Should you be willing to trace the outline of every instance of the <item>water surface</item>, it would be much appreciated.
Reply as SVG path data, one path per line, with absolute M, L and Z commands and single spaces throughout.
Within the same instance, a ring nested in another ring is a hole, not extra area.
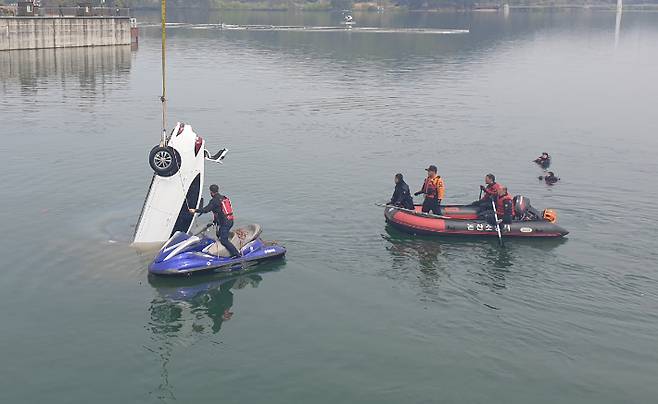
M 227 145 L 231 150 L 224 166 L 209 166 L 206 181 L 219 183 L 234 202 L 239 223 L 260 222 L 265 236 L 289 247 L 287 260 L 261 266 L 263 272 L 231 281 L 212 277 L 181 281 L 149 279 L 146 268 L 153 254 L 136 252 L 129 244 L 151 175 L 146 156 L 159 137 L 160 50 L 157 28 L 142 28 L 138 51 L 126 47 L 0 52 L 0 110 L 4 126 L 0 149 L 4 164 L 2 265 L 0 401 L 7 402 L 314 402 L 646 403 L 656 401 L 658 295 L 656 209 L 658 67 L 658 13 L 625 13 L 615 46 L 615 13 L 582 11 L 497 14 L 362 15 L 356 21 L 367 26 L 471 29 L 469 35 L 425 35 L 271 32 L 225 32 L 191 24 L 169 30 L 169 120 L 189 122 L 213 150 Z M 393 174 L 403 171 L 412 187 L 419 187 L 427 164 L 436 164 L 446 182 L 448 203 L 475 200 L 484 173 L 494 172 L 513 194 L 525 194 L 536 207 L 557 209 L 560 224 L 572 232 L 566 241 L 511 241 L 501 250 L 494 240 L 438 240 L 409 237 L 385 227 L 382 210 L 372 205 L 390 197 Z M 332 25 L 338 16 L 326 14 L 231 13 L 172 16 L 174 22 Z M 553 168 L 563 181 L 551 188 L 536 180 L 541 171 L 529 162 L 544 150 L 554 155 Z

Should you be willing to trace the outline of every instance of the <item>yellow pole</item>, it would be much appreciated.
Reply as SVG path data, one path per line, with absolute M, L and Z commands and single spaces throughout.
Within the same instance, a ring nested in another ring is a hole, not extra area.
M 163 139 L 163 143 L 166 135 L 166 0 L 161 0 L 161 24 L 162 36 L 161 47 L 162 45 L 161 53 L 162 59 L 161 63 L 162 67 L 162 94 L 161 98 L 162 106 L 162 119 Z

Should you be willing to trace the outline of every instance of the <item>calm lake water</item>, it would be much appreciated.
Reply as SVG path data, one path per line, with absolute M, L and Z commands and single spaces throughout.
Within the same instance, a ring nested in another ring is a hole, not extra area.
M 146 268 L 154 253 L 136 251 L 129 244 L 151 176 L 146 155 L 159 138 L 160 46 L 157 27 L 143 27 L 137 52 L 127 47 L 0 52 L 0 113 L 3 125 L 0 147 L 3 162 L 0 321 L 0 403 L 100 403 L 157 402 L 288 403 L 650 403 L 658 397 L 658 251 L 656 174 L 658 170 L 658 13 L 625 13 L 615 40 L 615 13 L 583 11 L 494 14 L 356 15 L 360 26 L 469 28 L 468 35 L 430 35 L 358 33 L 226 32 L 196 24 L 169 29 L 169 122 L 189 122 L 213 150 L 227 145 L 231 150 L 223 166 L 208 166 L 207 183 L 218 182 L 233 200 L 239 223 L 260 222 L 266 239 L 275 239 L 290 249 L 286 261 L 259 266 L 262 272 L 229 281 L 214 277 L 169 281 L 149 279 Z M 385 227 L 382 209 L 372 205 L 390 198 L 393 174 L 403 171 L 413 188 L 419 187 L 428 164 L 436 164 L 447 185 L 447 203 L 471 202 L 485 173 L 494 172 L 513 194 L 526 194 L 537 208 L 554 208 L 570 234 L 565 241 L 509 241 L 503 250 L 492 240 L 441 240 L 409 237 Z M 340 17 L 334 13 L 173 14 L 172 21 L 191 23 L 254 23 L 336 25 Z M 552 168 L 563 180 L 552 188 L 536 180 L 541 171 L 530 161 L 544 150 L 554 155 Z M 143 23 L 158 21 L 154 14 L 139 17 Z

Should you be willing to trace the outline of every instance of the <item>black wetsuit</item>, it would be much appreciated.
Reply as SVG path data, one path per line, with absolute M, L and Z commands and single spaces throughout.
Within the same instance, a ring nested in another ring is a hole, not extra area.
M 225 196 L 216 193 L 215 195 L 206 206 L 196 211 L 201 214 L 212 212 L 214 216 L 213 222 L 218 225 L 216 233 L 219 242 L 228 250 L 232 257 L 239 256 L 240 254 L 236 247 L 228 239 L 229 232 L 234 223 L 233 220 L 227 218 L 222 211 L 221 202 L 225 197 Z
M 550 167 L 551 162 L 551 158 L 550 156 L 544 157 L 541 156 L 534 160 L 534 161 L 543 168 L 546 169 L 549 167 Z
M 559 179 L 559 178 L 553 175 L 554 176 L 545 176 L 544 179 L 547 184 L 551 185 L 556 183 Z
M 414 208 L 413 200 L 410 193 L 410 189 L 408 185 L 403 181 L 405 180 L 401 180 L 396 184 L 394 192 L 388 205 L 393 205 L 401 207 L 405 209 L 413 210 Z

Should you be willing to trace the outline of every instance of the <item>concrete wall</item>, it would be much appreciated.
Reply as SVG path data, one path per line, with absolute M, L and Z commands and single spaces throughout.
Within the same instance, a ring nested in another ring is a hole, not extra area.
M 116 45 L 126 45 L 131 43 L 130 28 L 130 19 L 126 17 L 0 17 L 0 50 L 31 49 L 73 47 Z

